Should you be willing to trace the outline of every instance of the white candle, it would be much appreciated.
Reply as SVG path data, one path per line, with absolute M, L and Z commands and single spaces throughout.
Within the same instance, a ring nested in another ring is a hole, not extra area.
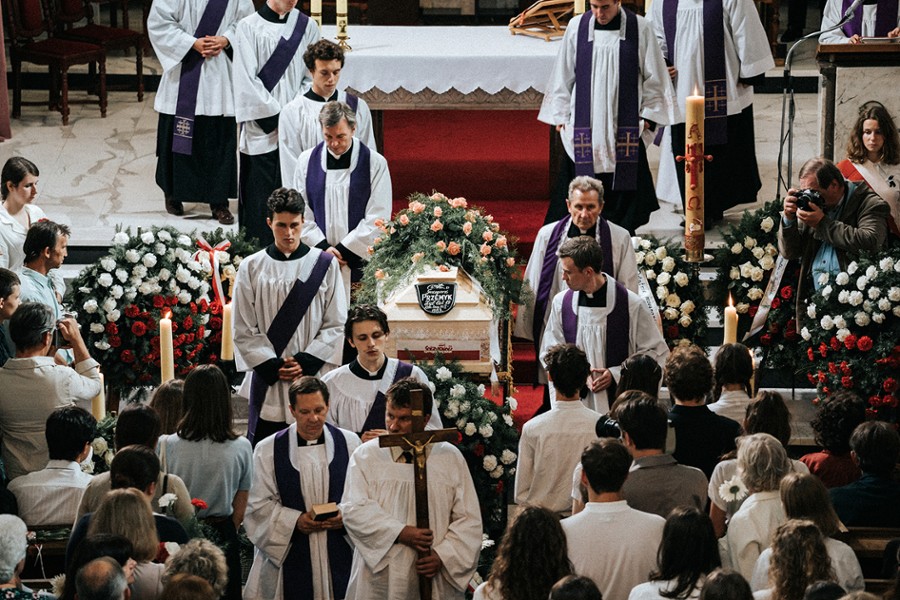
M 347 15 L 348 9 L 348 5 L 347 0 L 337 0 L 336 7 L 336 13 L 339 15 Z
M 322 25 L 322 0 L 311 0 L 310 12 L 313 19 L 319 26 L 321 29 Z
M 166 316 L 160 319 L 160 352 L 161 374 L 161 381 L 164 382 L 174 379 L 174 362 L 173 339 L 171 314 L 169 311 Z
M 91 409 L 91 413 L 98 422 L 102 420 L 106 415 L 106 408 L 105 385 L 104 376 L 101 372 L 99 376 L 100 380 L 100 391 L 92 400 Z
M 220 357 L 223 360 L 234 360 L 233 327 L 233 308 L 231 303 L 224 305 L 223 312 L 222 339 Z
M 688 96 L 686 100 L 685 123 L 685 157 L 689 170 L 685 177 L 685 238 L 686 258 L 690 261 L 702 261 L 705 243 L 704 206 L 704 179 L 702 173 L 703 149 L 705 98 L 695 91 L 694 95 Z
M 733 305 L 733 300 L 729 294 L 729 305 L 724 310 L 724 335 L 723 344 L 736 343 L 738 318 L 736 309 Z
M 585 4 L 585 0 L 574 0 L 574 14 L 577 15 L 584 13 Z

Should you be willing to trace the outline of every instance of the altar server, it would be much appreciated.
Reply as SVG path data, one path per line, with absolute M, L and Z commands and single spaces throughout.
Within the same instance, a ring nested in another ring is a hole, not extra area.
M 254 12 L 251 0 L 154 0 L 147 18 L 148 37 L 164 70 L 153 107 L 159 114 L 156 151 L 157 157 L 156 182 L 164 192 L 166 211 L 177 216 L 184 215 L 183 202 L 208 202 L 214 218 L 226 225 L 235 222 L 227 204 L 229 199 L 237 196 L 237 172 L 231 41 L 235 39 L 235 27 L 240 20 Z
M 356 350 L 357 356 L 352 362 L 324 375 L 322 380 L 328 387 L 331 398 L 327 419 L 330 423 L 358 433 L 364 442 L 387 432 L 385 425 L 386 392 L 392 384 L 406 377 L 411 377 L 422 384 L 431 387 L 427 375 L 418 367 L 386 356 L 384 350 L 390 331 L 386 314 L 375 305 L 358 305 L 350 308 L 344 328 L 344 336 L 351 347 Z M 426 429 L 441 429 L 441 418 L 435 401 Z
M 269 197 L 267 222 L 275 238 L 273 244 L 245 259 L 238 273 L 233 297 L 235 354 L 237 368 L 250 374 L 244 379 L 241 394 L 250 399 L 247 437 L 254 443 L 286 427 L 293 417 L 289 409 L 288 389 L 292 381 L 299 376 L 323 374 L 340 364 L 341 330 L 347 311 L 347 304 L 338 264 L 331 255 L 307 246 L 299 240 L 303 223 L 304 199 L 294 190 L 279 188 Z
M 358 122 L 353 110 L 344 102 L 329 102 L 322 106 L 319 118 L 324 141 L 299 155 L 292 185 L 307 199 L 303 236 L 304 243 L 320 248 L 337 258 L 347 288 L 362 278 L 362 269 L 370 247 L 381 232 L 376 224 L 378 220 L 389 221 L 392 204 L 392 188 L 387 163 L 383 156 L 354 137 Z
M 753 0 L 661 0 L 652 4 L 648 16 L 674 78 L 679 118 L 671 130 L 671 154 L 661 157 L 658 187 L 677 181 L 683 204 L 684 200 L 684 166 L 675 162 L 674 156 L 685 154 L 685 127 L 683 115 L 687 96 L 705 95 L 705 140 L 703 153 L 712 155 L 714 159 L 704 165 L 707 229 L 723 218 L 723 212 L 732 206 L 756 201 L 761 184 L 756 158 L 753 116 L 753 85 L 763 83 L 765 72 L 775 66 L 770 46 Z
M 819 44 L 860 43 L 863 37 L 900 37 L 900 7 L 895 0 L 878 0 L 876 1 L 867 1 L 856 7 L 853 17 L 841 27 L 833 31 L 820 35 Z M 836 25 L 853 3 L 852 0 L 827 0 L 823 13 L 821 29 L 826 30 Z
M 237 122 L 241 124 L 240 143 L 239 222 L 250 237 L 258 238 L 264 247 L 272 242 L 272 234 L 265 225 L 266 202 L 271 192 L 282 185 L 278 153 L 278 122 L 282 107 L 309 85 L 310 75 L 302 60 L 303 50 L 320 39 L 320 32 L 315 22 L 295 8 L 297 0 L 267 0 L 257 12 L 239 21 L 236 31 L 234 78 L 235 114 Z
M 650 213 L 659 207 L 641 135 L 644 130 L 675 122 L 677 109 L 671 82 L 657 42 L 649 23 L 642 17 L 622 8 L 620 0 L 590 0 L 590 12 L 574 17 L 567 27 L 538 117 L 542 121 L 557 127 L 568 158 L 561 170 L 559 190 L 552 198 L 546 221 L 551 222 L 564 216 L 565 185 L 577 175 L 597 176 L 607 191 L 605 217 L 633 234 L 636 228 L 648 222 Z
M 350 458 L 341 510 L 345 527 L 355 547 L 347 600 L 414 600 L 419 598 L 418 574 L 432 579 L 435 600 L 463 599 L 469 582 L 476 568 L 482 541 L 482 525 L 478 499 L 465 459 L 456 447 L 446 441 L 430 445 L 427 455 L 427 481 L 430 530 L 416 528 L 414 469 L 400 447 L 381 448 L 377 438 L 360 446 Z M 432 410 L 432 395 L 428 387 L 406 378 L 388 389 L 386 420 L 391 434 L 409 434 L 412 430 L 410 391 L 422 390 L 424 411 L 427 416 Z M 417 560 L 417 551 L 430 552 L 429 556 Z
M 324 140 L 319 115 L 324 103 L 331 101 L 340 101 L 348 104 L 354 112 L 357 120 L 357 128 L 354 135 L 370 148 L 376 148 L 371 113 L 365 101 L 344 91 L 337 90 L 344 63 L 344 53 L 340 46 L 329 40 L 323 39 L 309 46 L 303 56 L 304 62 L 312 78 L 311 87 L 284 106 L 278 123 L 278 141 L 281 172 L 287 181 L 294 173 L 299 155 L 304 151 L 312 148 Z
M 614 397 L 608 397 L 607 390 L 618 381 L 621 363 L 629 356 L 636 353 L 648 354 L 664 367 L 669 351 L 654 318 L 641 298 L 622 284 L 602 272 L 603 257 L 600 245 L 592 238 L 581 236 L 565 241 L 559 251 L 564 280 L 571 289 L 559 293 L 554 297 L 539 356 L 545 367 L 547 350 L 556 344 L 574 343 L 585 352 L 591 365 L 591 375 L 587 381 L 588 393 L 584 400 L 586 407 L 601 413 L 607 413 Z M 555 391 L 551 389 L 551 401 L 555 400 Z
M 306 600 L 339 600 L 345 597 L 352 559 L 352 549 L 346 538 L 340 512 L 317 521 L 313 506 L 340 501 L 350 455 L 361 444 L 356 434 L 325 423 L 329 410 L 328 388 L 318 378 L 305 376 L 294 382 L 289 389 L 290 411 L 296 421 L 286 429 L 259 442 L 254 452 L 254 472 L 244 523 L 248 536 L 255 546 L 254 559 L 243 594 L 248 599 L 282 600 L 287 589 L 290 597 Z
M 634 292 L 638 292 L 637 262 L 630 235 L 627 231 L 615 224 L 609 222 L 601 215 L 604 205 L 604 188 L 600 181 L 591 177 L 579 176 L 571 181 L 566 204 L 570 215 L 559 221 L 543 226 L 536 236 L 533 251 L 526 266 L 525 279 L 535 292 L 534 302 L 521 306 L 516 317 L 514 335 L 534 341 L 536 350 L 540 350 L 542 337 L 549 313 L 550 300 L 560 291 L 564 291 L 569 288 L 563 280 L 561 264 L 557 254 L 560 244 L 569 239 L 584 235 L 596 239 L 604 250 L 604 261 L 603 270 Z M 538 368 L 539 383 L 546 383 L 546 373 L 543 368 Z

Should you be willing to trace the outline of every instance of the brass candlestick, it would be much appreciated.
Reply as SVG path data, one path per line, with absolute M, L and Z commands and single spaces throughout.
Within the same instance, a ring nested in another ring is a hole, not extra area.
M 351 51 L 352 47 L 346 42 L 349 38 L 347 33 L 348 23 L 348 17 L 347 13 L 338 13 L 336 21 L 337 37 L 338 45 L 345 51 Z

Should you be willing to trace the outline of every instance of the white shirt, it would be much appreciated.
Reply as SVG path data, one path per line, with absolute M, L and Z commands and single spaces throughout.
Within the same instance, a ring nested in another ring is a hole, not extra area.
M 771 538 L 775 531 L 786 519 L 778 490 L 754 493 L 749 497 L 731 519 L 726 536 L 729 564 L 746 579 L 750 580 L 760 553 L 770 546 Z M 727 562 L 723 555 L 723 565 Z
M 859 562 L 854 552 L 847 544 L 833 538 L 825 538 L 825 546 L 835 573 L 836 581 L 846 592 L 861 591 L 865 589 L 865 583 Z M 772 552 L 772 548 L 767 548 L 760 555 L 756 563 L 750 583 L 754 592 L 770 588 L 770 584 L 768 578 Z
M 716 466 L 709 481 L 708 490 L 708 496 L 711 502 L 726 513 L 727 518 L 730 519 L 737 511 L 746 499 L 746 497 L 742 499 L 733 501 L 726 501 L 719 493 L 719 487 L 725 482 L 737 475 L 737 459 L 727 459 L 719 462 Z M 806 464 L 798 460 L 791 459 L 792 469 L 793 472 L 804 474 L 809 474 L 809 470 Z
M 59 460 L 50 460 L 44 469 L 18 477 L 10 482 L 8 488 L 16 497 L 19 514 L 23 521 L 30 526 L 62 525 L 71 526 L 75 521 L 78 507 L 83 493 L 92 478 L 89 474 L 82 472 L 79 464 L 73 461 Z
M 8 213 L 5 203 L 0 203 L 0 267 L 6 268 L 13 271 L 20 271 L 23 266 L 25 257 L 23 248 L 28 229 L 15 218 Z M 42 219 L 47 219 L 45 212 L 33 203 L 23 205 L 27 218 L 28 226 Z M 65 295 L 66 285 L 58 269 L 53 269 L 47 274 L 53 282 L 54 287 L 61 295 Z
M 742 425 L 746 415 L 746 409 L 754 400 L 747 395 L 745 389 L 728 391 L 723 390 L 717 401 L 707 405 L 710 410 L 716 414 L 733 420 Z
M 669 580 L 667 581 L 652 581 L 641 584 L 633 588 L 627 600 L 670 600 L 663 596 L 661 592 L 674 590 L 677 584 L 677 580 Z M 682 600 L 696 600 L 700 598 L 700 594 L 705 578 L 701 577 L 694 589 Z

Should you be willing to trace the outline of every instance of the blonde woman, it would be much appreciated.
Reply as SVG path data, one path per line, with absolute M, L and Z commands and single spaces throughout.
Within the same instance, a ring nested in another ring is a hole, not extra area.
M 808 586 L 818 581 L 834 581 L 835 577 L 822 534 L 816 524 L 811 521 L 793 519 L 787 521 L 778 527 L 773 538 L 769 578 L 772 588 L 754 594 L 754 600 L 803 600 Z

